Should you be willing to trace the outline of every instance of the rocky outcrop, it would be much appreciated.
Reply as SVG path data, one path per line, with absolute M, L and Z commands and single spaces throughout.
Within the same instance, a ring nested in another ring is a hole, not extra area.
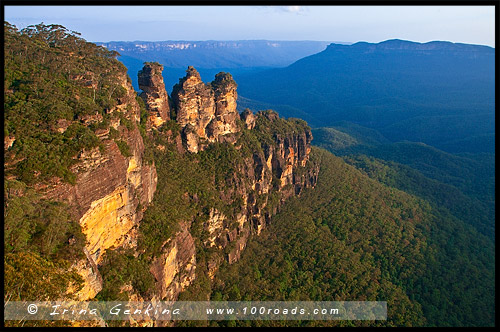
M 75 265 L 75 269 L 82 277 L 85 282 L 82 288 L 75 294 L 78 301 L 85 301 L 93 298 L 102 290 L 103 282 L 101 275 L 99 273 L 98 268 L 94 261 L 90 256 L 87 249 L 85 247 L 84 252 L 87 259 L 78 261 Z
M 161 255 L 154 260 L 149 271 L 154 275 L 156 281 L 155 294 L 159 299 L 167 301 L 172 301 L 176 300 L 180 292 L 189 286 L 194 280 L 196 276 L 196 250 L 194 240 L 189 231 L 189 224 L 185 223 L 181 223 L 181 229 L 173 238 L 168 240 L 164 243 Z
M 187 75 L 178 81 L 180 82 L 173 87 L 172 98 L 176 113 L 176 120 L 182 128 L 189 124 L 200 129 L 197 132 L 200 137 L 206 138 L 205 128 L 215 115 L 215 105 L 213 93 L 211 86 L 202 82 L 200 74 L 194 68 L 190 66 L 187 71 Z
M 244 122 L 248 130 L 249 129 L 250 130 L 254 128 L 255 126 L 255 121 L 256 117 L 255 116 L 251 110 L 247 108 L 240 114 L 241 118 Z
M 138 80 L 139 88 L 144 91 L 140 95 L 144 102 L 148 113 L 148 122 L 147 124 L 148 128 L 157 128 L 170 119 L 170 108 L 168 95 L 165 89 L 162 73 L 163 69 L 163 66 L 157 63 L 146 63 L 142 69 L 138 74 Z
M 154 164 L 148 165 L 143 159 L 145 147 L 139 131 L 135 125 L 128 128 L 120 122 L 121 116 L 132 123 L 136 123 L 139 119 L 140 110 L 135 97 L 135 92 L 124 74 L 119 79 L 127 93 L 120 99 L 118 105 L 108 112 L 117 116 L 112 119 L 120 134 L 120 139 L 129 146 L 130 156 L 125 157 L 120 150 L 115 140 L 108 139 L 108 135 L 101 135 L 101 139 L 104 149 L 95 148 L 89 151 L 84 150 L 77 157 L 79 162 L 70 168 L 76 176 L 76 184 L 62 183 L 53 184 L 44 189 L 44 197 L 67 202 L 71 208 L 70 213 L 78 220 L 86 237 L 87 262 L 78 262 L 75 266 L 85 280 L 84 290 L 81 295 L 81 299 L 92 298 L 102 287 L 102 281 L 97 271 L 90 268 L 99 263 L 105 250 L 119 246 L 127 239 L 127 235 L 142 219 L 143 211 L 141 207 L 145 207 L 152 201 L 157 182 L 157 176 Z
M 312 187 L 316 184 L 319 171 L 319 165 L 308 162 L 311 149 L 312 134 L 309 128 L 300 122 L 294 130 L 272 130 L 268 133 L 271 140 L 266 144 L 262 144 L 262 150 L 254 152 L 251 158 L 246 159 L 243 167 L 234 173 L 233 186 L 225 189 L 223 196 L 232 197 L 241 197 L 241 211 L 232 218 L 215 209 L 210 210 L 205 226 L 205 230 L 208 235 L 203 246 L 218 249 L 207 261 L 208 277 L 213 278 L 223 259 L 231 264 L 239 260 L 241 253 L 245 248 L 250 234 L 259 235 L 269 222 L 272 216 L 277 213 L 281 205 L 290 197 L 301 193 L 304 188 Z M 243 121 L 250 118 L 254 129 L 258 118 L 262 125 L 269 128 L 283 126 L 289 122 L 279 118 L 277 114 L 270 111 L 260 112 L 255 115 L 248 111 L 241 115 Z M 232 200 L 229 198 L 220 197 L 224 200 Z M 258 128 L 254 130 L 263 130 L 263 128 Z
M 239 128 L 236 121 L 239 117 L 239 114 L 236 109 L 237 92 L 236 91 L 237 86 L 232 77 L 231 74 L 222 72 L 217 74 L 211 84 L 214 94 L 214 99 L 216 108 L 215 117 L 209 124 L 207 129 L 209 137 L 209 141 L 229 141 L 234 143 L 234 134 L 238 132 Z
M 305 167 L 307 162 L 311 148 L 312 134 L 309 130 L 305 132 L 287 136 L 277 135 L 275 136 L 276 142 L 276 147 L 270 146 L 265 146 L 265 156 L 268 166 L 270 165 L 274 174 L 279 178 L 280 188 L 283 188 L 288 185 L 296 186 L 293 194 L 300 192 L 300 185 L 301 181 L 296 178 L 294 171 L 298 166 Z
M 179 80 L 179 83 L 174 86 L 172 94 L 172 98 L 176 114 L 176 121 L 181 126 L 183 139 L 187 150 L 195 153 L 203 149 L 209 142 L 235 141 L 234 134 L 240 131 L 235 121 L 239 118 L 236 109 L 236 101 L 237 97 L 236 88 L 236 84 L 229 73 L 220 73 L 216 75 L 215 79 L 212 83 L 208 84 L 203 83 L 199 74 L 194 68 L 190 66 L 185 77 Z
M 162 77 L 163 67 L 157 63 L 147 63 L 138 75 L 140 87 L 143 91 L 139 99 L 126 74 L 126 68 L 117 61 L 108 61 L 119 54 L 95 49 L 85 42 L 91 52 L 90 58 L 69 50 L 67 56 L 73 57 L 63 74 L 70 80 L 62 82 L 68 95 L 60 95 L 68 103 L 60 115 L 47 122 L 29 120 L 40 127 L 36 140 L 42 142 L 49 138 L 55 143 L 48 150 L 51 157 L 65 162 L 52 164 L 44 161 L 39 165 L 29 159 L 19 168 L 23 172 L 10 174 L 26 180 L 26 184 L 13 182 L 6 187 L 5 197 L 23 195 L 24 185 L 32 187 L 24 199 L 13 201 L 10 217 L 21 210 L 36 228 L 23 233 L 11 231 L 10 245 L 32 246 L 43 255 L 33 258 L 42 263 L 55 263 L 58 284 L 68 285 L 60 296 L 74 301 L 86 301 L 94 298 L 109 299 L 125 296 L 132 301 L 178 300 L 181 292 L 192 286 L 184 295 L 208 299 L 209 281 L 225 261 L 231 264 L 238 260 L 251 237 L 260 233 L 287 198 L 314 184 L 317 170 L 307 162 L 311 137 L 308 127 L 302 123 L 280 119 L 274 112 L 261 112 L 255 115 L 247 110 L 241 117 L 236 110 L 237 86 L 229 73 L 219 73 L 211 83 L 205 84 L 192 66 L 175 87 L 170 102 Z M 12 136 L 7 131 L 4 139 L 4 151 L 11 153 L 12 159 L 6 169 L 21 161 L 32 150 L 27 147 L 28 137 Z M 155 159 L 160 167 L 162 191 L 153 202 L 158 181 Z M 49 206 L 48 220 L 40 220 L 37 207 Z M 47 227 L 43 236 L 34 236 L 27 244 L 25 236 Z M 61 85 L 57 75 L 48 77 L 47 84 Z M 52 179 L 42 172 L 53 165 Z M 53 59 L 64 59 L 64 46 Z M 154 325 L 131 319 L 129 323 L 135 325 Z M 75 270 L 83 279 L 83 285 L 72 275 Z M 45 276 L 39 276 L 41 282 L 50 282 Z M 23 130 L 15 125 L 13 134 Z M 71 264 L 60 264 L 52 259 L 65 261 Z M 11 228 L 19 221 L 13 217 Z M 143 117 L 145 103 L 147 122 Z M 17 204 L 29 204 L 26 209 Z M 74 112 L 63 112 L 74 107 Z
M 14 143 L 16 139 L 12 136 L 4 136 L 4 151 L 8 150 Z
M 204 149 L 213 142 L 226 142 L 234 145 L 235 151 L 244 149 L 222 188 L 217 199 L 225 205 L 235 206 L 234 211 L 210 206 L 205 207 L 191 220 L 183 220 L 174 236 L 164 241 L 160 251 L 151 256 L 149 272 L 155 277 L 155 287 L 150 291 L 147 299 L 138 296 L 129 284 L 126 291 L 133 299 L 174 301 L 203 272 L 212 280 L 224 260 L 230 264 L 239 260 L 250 236 L 260 234 L 283 203 L 291 196 L 300 194 L 303 189 L 315 185 L 319 169 L 317 165 L 308 162 L 312 137 L 311 131 L 303 121 L 280 119 L 276 112 L 265 111 L 254 114 L 248 110 L 239 115 L 236 109 L 236 84 L 228 73 L 219 73 L 210 84 L 203 83 L 198 72 L 190 66 L 185 77 L 179 81 L 172 94 L 175 118 L 177 125 L 161 132 L 165 140 L 154 146 L 159 152 L 171 149 L 195 153 Z M 137 250 L 137 239 L 140 235 L 140 223 L 144 211 L 153 198 L 157 182 L 156 167 L 144 161 L 144 142 L 136 124 L 139 120 L 140 108 L 131 85 L 126 79 L 121 79 L 122 85 L 128 92 L 112 110 L 109 125 L 119 131 L 119 139 L 129 147 L 129 154 L 123 154 L 114 138 L 110 139 L 112 129 L 101 129 L 96 133 L 104 147 L 81 152 L 76 163 L 71 169 L 76 175 L 75 185 L 59 183 L 45 190 L 45 197 L 67 201 L 71 207 L 71 212 L 79 221 L 87 241 L 85 248 L 86 259 L 78 262 L 74 266 L 86 282 L 77 296 L 80 300 L 92 299 L 102 288 L 102 279 L 97 268 L 106 250 L 123 247 L 135 250 L 136 257 L 142 254 Z M 161 68 L 151 64 L 145 66 L 139 75 L 142 79 L 143 95 L 150 116 L 148 122 L 149 133 L 164 123 L 168 95 L 162 93 Z M 200 238 L 194 238 L 191 232 L 191 225 L 198 216 L 204 229 Z M 252 147 L 239 139 L 243 134 L 260 141 Z M 198 261 L 196 245 L 205 247 L 207 255 Z

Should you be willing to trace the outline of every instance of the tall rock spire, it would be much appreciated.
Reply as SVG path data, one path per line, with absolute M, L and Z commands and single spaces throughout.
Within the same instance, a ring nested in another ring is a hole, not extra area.
M 235 120 L 240 117 L 236 109 L 237 92 L 236 91 L 237 85 L 230 74 L 221 72 L 216 75 L 215 79 L 211 84 L 214 91 L 214 97 L 216 108 L 216 116 L 215 121 L 212 121 L 209 126 L 209 132 L 215 137 L 223 136 L 227 134 L 236 133 L 239 129 Z
M 239 117 L 236 107 L 237 94 L 236 89 L 237 86 L 230 74 L 226 73 L 221 73 L 217 74 L 214 81 L 208 84 L 203 83 L 199 74 L 191 65 L 187 70 L 187 75 L 178 81 L 180 82 L 173 87 L 172 98 L 176 113 L 176 121 L 181 127 L 184 141 L 189 152 L 197 152 L 205 147 L 202 142 L 228 141 L 234 142 L 234 134 L 238 132 L 239 128 L 236 121 Z
M 153 127 L 156 128 L 160 126 L 165 122 L 170 119 L 170 110 L 168 94 L 167 94 L 162 76 L 163 66 L 157 63 L 147 62 L 138 74 L 138 78 L 139 88 L 144 91 L 139 95 L 144 101 L 148 114 L 148 122 L 147 127 L 149 128 Z
M 208 124 L 215 116 L 215 109 L 214 94 L 210 85 L 202 82 L 200 75 L 193 66 L 189 66 L 185 77 L 179 80 L 179 83 L 174 86 L 172 94 L 172 98 L 175 106 L 177 123 L 183 128 L 190 124 L 195 128 L 195 131 L 200 138 L 207 138 L 205 129 Z

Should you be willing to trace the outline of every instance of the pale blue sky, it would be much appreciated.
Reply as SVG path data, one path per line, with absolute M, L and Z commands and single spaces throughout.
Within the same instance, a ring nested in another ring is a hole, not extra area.
M 21 28 L 42 22 L 46 24 L 56 23 L 82 33 L 82 37 L 90 41 L 123 41 L 144 40 L 149 41 L 172 40 L 240 40 L 257 39 L 280 40 L 311 40 L 355 42 L 359 41 L 376 42 L 395 38 L 423 42 L 438 40 L 495 46 L 495 23 L 494 6 L 96 6 L 5 6 L 5 20 Z

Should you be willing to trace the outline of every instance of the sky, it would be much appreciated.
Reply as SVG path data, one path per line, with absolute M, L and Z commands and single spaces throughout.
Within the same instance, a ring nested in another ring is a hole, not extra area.
M 94 42 L 122 41 L 203 40 L 308 40 L 350 42 L 378 42 L 394 38 L 422 42 L 437 40 L 495 46 L 495 6 L 96 6 L 5 6 L 5 20 L 21 29 L 32 24 L 61 24 L 67 28 L 81 33 L 86 40 Z

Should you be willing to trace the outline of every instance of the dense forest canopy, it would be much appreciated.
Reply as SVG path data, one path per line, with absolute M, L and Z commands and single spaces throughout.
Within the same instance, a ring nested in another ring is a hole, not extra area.
M 108 140 L 115 142 L 123 157 L 130 157 L 131 149 L 122 138 L 123 131 L 138 130 L 144 146 L 144 161 L 150 165 L 155 164 L 158 180 L 155 196 L 148 207 L 138 207 L 143 213 L 137 232 L 138 255 L 129 249 L 106 250 L 98 268 L 104 284 L 95 300 L 125 300 L 131 298 L 128 289 L 145 298 L 152 294 L 155 280 L 150 270 L 151 262 L 160 255 L 164 245 L 178 230 L 181 223 L 187 222 L 196 247 L 196 280 L 180 295 L 179 300 L 282 301 L 350 301 L 379 300 L 388 302 L 388 320 L 374 322 L 336 321 L 270 321 L 178 322 L 177 325 L 251 326 L 493 326 L 495 321 L 494 154 L 446 153 L 428 145 L 411 142 L 392 143 L 375 130 L 348 123 L 314 130 L 316 144 L 328 150 L 313 146 L 307 165 L 297 168 L 296 176 L 304 175 L 313 167 L 320 166 L 318 184 L 281 205 L 282 193 L 278 174 L 263 174 L 271 179 L 267 195 L 257 195 L 244 171 L 255 158 L 276 145 L 276 138 L 310 130 L 308 123 L 299 119 L 283 119 L 270 109 L 256 114 L 255 127 L 250 129 L 238 118 L 238 135 L 234 143 L 216 142 L 196 154 L 179 151 L 176 140 L 181 133 L 180 125 L 173 120 L 146 134 L 146 106 L 139 97 L 140 120 L 129 119 L 124 113 L 110 111 L 123 102 L 125 91 L 121 80 L 127 81 L 126 69 L 116 58 L 118 54 L 84 40 L 78 34 L 59 25 L 36 25 L 20 30 L 5 21 L 4 114 L 4 249 L 4 301 L 29 300 L 53 300 L 73 296 L 82 286 L 83 279 L 72 268 L 75 262 L 84 258 L 85 236 L 67 203 L 44 198 L 40 190 L 54 183 L 75 184 L 76 177 L 71 170 L 83 150 L 106 148 L 97 132 L 109 130 Z M 255 207 L 268 216 L 279 209 L 260 235 L 252 234 L 239 261 L 229 264 L 226 259 L 211 281 L 207 263 L 219 254 L 224 261 L 236 244 L 229 245 L 220 252 L 205 245 L 210 235 L 204 226 L 213 208 L 228 216 L 228 224 L 236 224 L 235 217 L 243 208 L 242 187 L 255 197 Z M 110 123 L 118 119 L 121 125 L 115 130 Z
M 27 184 L 42 181 L 55 176 L 70 182 L 75 180 L 69 168 L 74 161 L 73 157 L 84 148 L 91 148 L 101 145 L 95 134 L 95 130 L 108 127 L 111 115 L 107 112 L 117 104 L 117 99 L 124 95 L 124 90 L 116 79 L 117 73 L 126 73 L 126 68 L 115 58 L 118 54 L 81 39 L 78 34 L 59 25 L 42 25 L 30 26 L 20 31 L 5 21 L 4 30 L 5 39 L 4 94 L 4 136 L 15 138 L 13 146 L 6 155 L 6 176 L 14 174 Z M 94 122 L 94 126 L 86 126 L 85 122 Z M 14 154 L 16 159 L 10 160 Z
M 481 233 L 493 239 L 495 234 L 495 169 L 494 154 L 484 153 L 477 153 L 451 154 L 422 143 L 408 142 L 391 143 L 386 140 L 376 131 L 341 122 L 338 126 L 313 129 L 315 139 L 314 144 L 324 148 L 339 156 L 344 156 L 345 161 L 361 169 L 370 176 L 377 178 L 380 182 L 416 195 L 448 209 L 456 216 L 474 227 Z
M 436 205 L 433 200 L 427 201 L 379 182 L 382 176 L 389 178 L 396 174 L 395 181 L 411 180 L 405 174 L 387 173 L 373 161 L 364 161 L 372 166 L 370 177 L 324 150 L 314 149 L 315 158 L 321 158 L 321 174 L 317 187 L 306 191 L 301 197 L 292 200 L 273 220 L 262 236 L 253 238 L 240 261 L 221 270 L 211 294 L 213 300 L 292 300 L 317 301 L 388 300 L 388 320 L 367 325 L 400 326 L 491 326 L 494 322 L 494 265 L 494 243 L 465 222 L 456 217 L 445 207 Z M 242 325 L 365 326 L 360 322 L 237 322 Z

